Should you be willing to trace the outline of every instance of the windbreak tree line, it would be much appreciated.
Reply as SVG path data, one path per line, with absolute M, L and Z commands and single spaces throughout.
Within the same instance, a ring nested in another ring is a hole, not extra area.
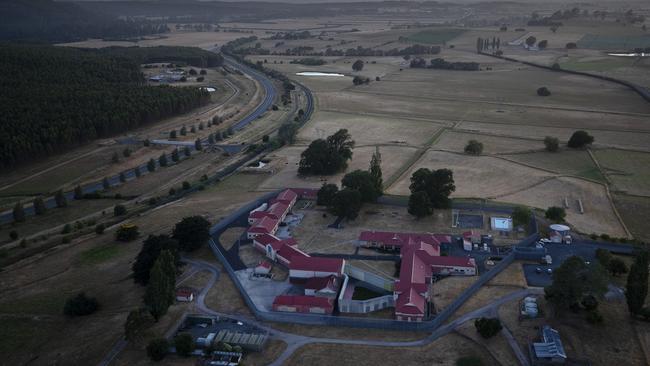
M 0 49 L 0 63 L 4 74 L 0 81 L 0 107 L 3 111 L 0 120 L 0 166 L 9 167 L 21 162 L 65 151 L 75 146 L 91 140 L 117 134 L 169 116 L 183 113 L 209 102 L 209 93 L 198 88 L 178 88 L 166 86 L 146 86 L 138 63 L 162 57 L 164 50 L 144 51 L 133 49 L 84 50 L 59 47 L 15 45 L 2 45 Z M 173 56 L 176 48 L 166 50 Z

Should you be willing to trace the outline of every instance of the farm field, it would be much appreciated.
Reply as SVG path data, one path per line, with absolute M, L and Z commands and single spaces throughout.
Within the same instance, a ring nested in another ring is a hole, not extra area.
M 411 42 L 415 43 L 438 44 L 444 44 L 452 40 L 465 32 L 465 29 L 443 28 L 433 28 L 429 29 L 422 30 L 408 36 L 407 39 Z
M 613 190 L 620 191 L 633 195 L 650 196 L 650 154 L 642 152 L 628 151 L 612 149 L 595 150 L 594 153 L 601 167 L 605 172 L 613 184 Z
M 260 184 L 259 188 L 265 190 L 273 190 L 288 187 L 300 187 L 319 188 L 323 183 L 328 182 L 336 183 L 338 186 L 345 172 L 332 176 L 314 177 L 316 176 L 304 177 L 299 177 L 297 174 L 301 153 L 307 146 L 295 146 L 286 147 L 267 155 L 267 158 L 284 162 L 282 169 L 265 180 Z M 389 177 L 400 169 L 411 157 L 416 152 L 416 148 L 399 146 L 393 146 L 387 145 L 378 147 L 381 155 L 387 157 L 382 160 L 382 170 L 385 177 Z M 359 169 L 365 170 L 368 169 L 372 155 L 376 150 L 376 146 L 366 146 L 364 147 L 358 147 L 353 150 L 353 158 L 349 163 L 346 172 L 350 172 Z
M 565 149 L 558 152 L 554 152 L 541 151 L 529 153 L 502 155 L 502 157 L 538 168 L 555 172 L 559 174 L 568 174 L 605 183 L 604 178 L 591 158 L 588 152 L 584 150 L 579 150 Z
M 433 149 L 463 153 L 466 145 L 469 140 L 477 140 L 483 144 L 483 153 L 488 155 L 531 151 L 538 150 L 544 146 L 540 141 L 525 139 L 521 139 L 497 136 L 483 135 L 468 131 L 446 130 L 436 141 L 433 145 Z

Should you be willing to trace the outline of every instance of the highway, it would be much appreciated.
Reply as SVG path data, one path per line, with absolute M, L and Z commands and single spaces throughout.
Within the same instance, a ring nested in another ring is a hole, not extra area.
M 226 56 L 225 64 L 231 68 L 239 70 L 243 73 L 248 75 L 258 81 L 263 88 L 264 97 L 254 110 L 232 126 L 236 130 L 241 130 L 254 121 L 262 116 L 272 105 L 277 95 L 277 93 L 272 81 L 264 74 L 243 65 L 239 64 Z M 81 187 L 84 194 L 92 193 L 104 190 L 103 181 L 97 181 Z M 137 178 L 135 170 L 139 169 L 142 175 L 148 174 L 147 164 L 143 164 L 135 169 L 130 169 L 123 172 L 127 181 L 132 180 Z M 4 212 L 0 213 L 0 224 L 5 224 L 13 222 L 13 214 L 12 209 Z M 44 199 L 45 207 L 51 210 L 57 206 L 53 196 Z M 122 184 L 118 175 L 108 177 L 109 186 L 116 186 Z M 24 209 L 26 216 L 33 216 L 35 213 L 32 203 L 24 205 Z M 69 201 L 74 199 L 74 193 L 70 191 L 64 193 L 65 197 Z M 181 152 L 179 162 L 187 158 Z M 190 149 L 192 153 L 197 153 L 192 145 Z M 160 167 L 158 161 L 155 159 L 156 169 Z M 169 158 L 169 166 L 174 164 Z M 311 105 L 311 98 L 308 97 L 309 104 Z

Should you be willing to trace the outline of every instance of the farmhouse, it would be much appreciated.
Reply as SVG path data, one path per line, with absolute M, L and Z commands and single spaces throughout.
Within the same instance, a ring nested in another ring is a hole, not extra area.
M 287 295 L 276 296 L 272 305 L 274 311 L 306 313 L 325 314 L 331 314 L 334 309 L 334 300 L 330 298 L 314 296 Z

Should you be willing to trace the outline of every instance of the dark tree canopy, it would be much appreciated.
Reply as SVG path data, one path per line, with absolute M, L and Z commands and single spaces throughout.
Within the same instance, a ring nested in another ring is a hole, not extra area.
M 648 291 L 648 275 L 649 255 L 647 251 L 644 251 L 637 254 L 634 263 L 631 265 L 627 280 L 626 293 L 626 297 L 628 308 L 631 314 L 636 315 L 641 313 L 644 308 L 644 306 Z
M 494 336 L 500 332 L 503 328 L 499 319 L 497 318 L 489 318 L 481 317 L 483 318 L 476 319 L 474 324 L 479 334 L 485 339 L 490 338 Z
M 140 308 L 130 312 L 125 323 L 125 338 L 130 341 L 137 340 L 141 338 L 145 335 L 148 328 L 154 324 L 155 320 L 146 308 Z
M 591 144 L 594 142 L 594 137 L 590 135 L 584 130 L 580 130 L 575 132 L 574 132 L 568 142 L 568 146 L 571 148 L 581 148 Z
M 352 67 L 353 71 L 358 71 L 356 72 L 363 70 L 364 64 L 364 63 L 361 59 L 357 60 L 352 64 Z
M 334 197 L 339 190 L 335 184 L 323 184 L 319 190 L 317 194 L 317 205 L 328 206 L 332 203 Z
M 564 208 L 555 206 L 552 206 L 547 209 L 545 213 L 545 217 L 550 220 L 556 222 L 564 222 L 566 216 L 566 212 Z
M 555 137 L 547 136 L 546 136 L 544 140 L 545 149 L 550 152 L 557 152 L 559 149 L 559 139 Z
M 341 129 L 334 134 L 326 138 L 326 140 L 320 139 L 313 141 L 306 150 L 302 152 L 298 173 L 304 175 L 317 175 L 321 174 L 328 175 L 334 174 L 346 168 L 348 160 L 352 158 L 352 149 L 354 146 L 354 142 L 346 129 Z
M 530 209 L 526 207 L 522 206 L 517 206 L 513 211 L 512 215 L 513 223 L 514 227 L 526 225 L 530 222 L 532 215 L 532 213 Z
M 3 127 L 0 131 L 0 166 L 9 167 L 21 162 L 35 159 L 66 151 L 88 141 L 121 133 L 173 115 L 184 113 L 209 101 L 209 93 L 198 88 L 188 88 L 146 85 L 138 62 L 143 59 L 137 56 L 131 57 L 132 53 L 153 52 L 149 50 L 111 48 L 99 50 L 84 50 L 65 47 L 2 45 L 0 49 L 0 64 L 3 70 L 3 76 L 0 80 L 0 108 L 3 112 L 0 123 Z M 168 48 L 162 55 L 170 53 Z
M 169 342 L 164 338 L 158 338 L 150 341 L 146 348 L 147 354 L 150 359 L 154 361 L 159 361 L 163 360 L 166 356 L 168 352 L 169 346 Z
M 331 204 L 328 209 L 332 214 L 339 217 L 343 217 L 349 220 L 353 220 L 357 217 L 362 205 L 361 194 L 356 190 L 346 188 L 336 193 L 333 198 Z
M 550 96 L 551 94 L 550 90 L 546 87 L 541 87 L 537 89 L 537 94 L 538 96 L 542 96 L 547 97 L 545 96 Z
M 70 316 L 81 316 L 88 315 L 93 313 L 99 309 L 99 304 L 97 300 L 92 297 L 88 297 L 84 292 L 80 292 L 66 301 L 63 311 L 65 315 Z
M 160 235 L 151 235 L 143 241 L 143 245 L 132 266 L 134 282 L 144 285 L 148 284 L 151 268 L 163 250 L 167 250 L 173 255 L 175 264 L 179 264 L 180 256 L 178 250 L 178 242 L 167 235 L 164 234 Z
M 115 236 L 116 240 L 126 242 L 136 240 L 139 235 L 139 230 L 137 226 L 132 224 L 124 224 L 119 227 L 116 232 Z
M 430 199 L 425 191 L 419 191 L 411 194 L 409 198 L 408 209 L 409 214 L 417 217 L 418 219 L 432 214 L 433 210 Z
M 411 178 L 410 191 L 413 193 L 422 191 L 426 193 L 430 200 L 433 208 L 449 208 L 451 203 L 449 196 L 455 191 L 455 187 L 452 170 L 446 169 L 430 170 L 426 168 L 421 168 L 414 172 Z
M 178 354 L 183 357 L 189 357 L 195 348 L 195 344 L 194 339 L 191 334 L 187 333 L 181 333 L 174 337 L 174 345 Z
M 347 188 L 359 191 L 362 202 L 376 202 L 377 198 L 381 196 L 381 192 L 377 188 L 375 179 L 369 171 L 356 170 L 345 175 L 342 180 L 341 184 L 343 188 Z
M 210 224 L 206 219 L 201 216 L 193 216 L 189 217 L 186 217 L 176 224 L 174 228 L 172 237 L 178 241 L 179 249 L 183 251 L 192 251 L 199 248 L 207 242 L 210 236 L 209 230 Z
M 151 270 L 149 282 L 144 297 L 144 302 L 154 318 L 157 320 L 166 313 L 170 305 L 173 304 L 176 278 L 176 269 L 174 265 L 174 259 L 172 254 L 168 250 L 163 250 L 155 262 Z
M 483 149 L 483 144 L 480 142 L 476 140 L 469 140 L 467 144 L 464 149 L 465 153 L 472 155 L 479 155 L 482 153 Z
M 567 310 L 579 303 L 582 298 L 586 295 L 598 296 L 604 293 L 607 287 L 607 276 L 602 266 L 598 263 L 594 263 L 587 265 L 583 259 L 577 256 L 573 256 L 565 260 L 559 268 L 557 268 L 553 274 L 553 283 L 545 288 L 545 296 L 547 300 L 555 306 L 557 310 Z

